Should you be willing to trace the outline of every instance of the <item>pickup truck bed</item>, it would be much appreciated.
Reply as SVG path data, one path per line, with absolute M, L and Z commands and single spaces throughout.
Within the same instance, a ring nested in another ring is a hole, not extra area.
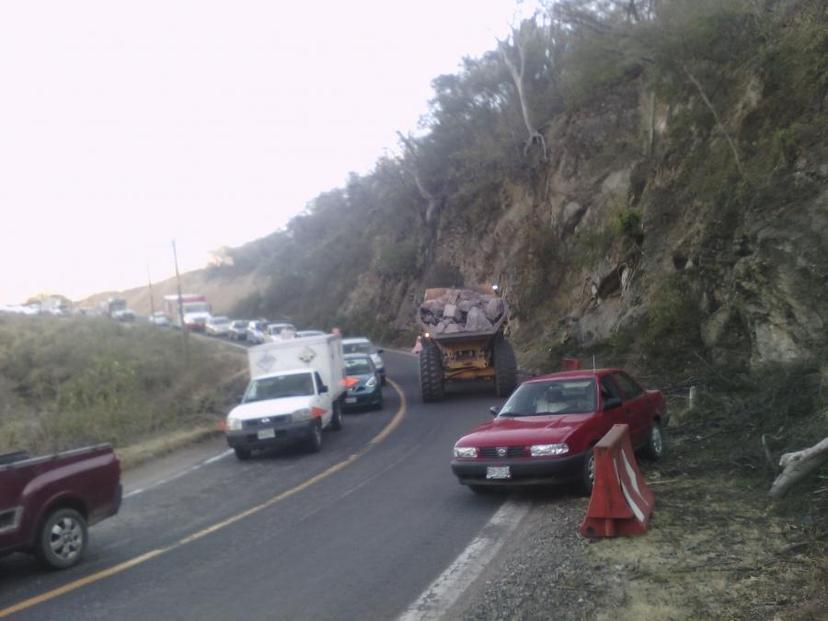
M 121 500 L 120 465 L 110 445 L 99 445 L 31 459 L 23 452 L 0 454 L 0 556 L 19 551 L 34 553 L 45 564 L 54 568 L 63 568 L 76 564 L 81 558 L 88 542 L 87 527 L 119 511 Z

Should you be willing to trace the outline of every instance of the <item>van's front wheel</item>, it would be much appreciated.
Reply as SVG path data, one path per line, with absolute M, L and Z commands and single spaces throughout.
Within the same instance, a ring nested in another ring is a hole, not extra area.
M 321 421 L 316 421 L 312 426 L 311 430 L 306 442 L 306 447 L 309 453 L 313 453 L 320 452 L 322 445 L 322 426 Z

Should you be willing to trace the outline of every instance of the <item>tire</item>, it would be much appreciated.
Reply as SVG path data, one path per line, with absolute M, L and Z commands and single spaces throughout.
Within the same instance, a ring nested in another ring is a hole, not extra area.
M 46 566 L 53 569 L 64 569 L 79 563 L 86 549 L 88 541 L 88 534 L 86 520 L 78 511 L 70 508 L 63 508 L 52 512 L 45 520 L 39 534 L 35 551 L 37 558 Z
M 665 450 L 665 437 L 661 425 L 658 421 L 654 421 L 648 433 L 647 442 L 642 451 L 643 456 L 651 460 L 656 461 L 660 459 L 664 454 Z
M 234 450 L 237 459 L 242 461 L 250 459 L 251 455 L 251 450 L 247 448 L 235 447 Z
M 425 403 L 439 401 L 444 398 L 444 382 L 442 360 L 442 355 L 438 347 L 432 341 L 426 340 L 423 344 L 423 348 L 419 355 L 419 375 L 422 399 Z
M 321 422 L 316 422 L 313 426 L 306 441 L 306 448 L 309 453 L 316 453 L 320 451 L 322 447 L 322 427 Z
M 377 410 L 382 410 L 384 406 L 384 398 L 382 394 L 380 394 L 380 396 L 375 406 L 373 407 Z
M 497 397 L 508 397 L 515 389 L 517 382 L 517 364 L 515 355 L 512 346 L 502 335 L 498 335 L 494 341 L 493 352 L 493 360 L 495 371 L 495 386 Z
M 591 496 L 594 482 L 595 472 L 595 467 L 594 452 L 592 447 L 590 447 L 582 468 L 579 484 L 580 491 L 585 496 Z
M 330 427 L 333 431 L 340 431 L 342 428 L 342 407 L 340 401 L 335 401 L 333 404 L 333 412 Z

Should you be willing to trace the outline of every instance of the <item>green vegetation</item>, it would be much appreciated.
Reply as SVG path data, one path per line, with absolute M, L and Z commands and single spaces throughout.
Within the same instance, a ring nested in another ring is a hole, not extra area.
M 118 324 L 105 319 L 0 316 L 0 450 L 24 448 L 33 452 L 55 451 L 90 443 L 109 442 L 119 447 L 173 431 L 191 429 L 215 421 L 240 391 L 246 378 L 244 359 L 236 353 L 219 350 L 212 344 L 190 339 L 190 361 L 185 360 L 180 333 L 160 330 L 146 326 Z

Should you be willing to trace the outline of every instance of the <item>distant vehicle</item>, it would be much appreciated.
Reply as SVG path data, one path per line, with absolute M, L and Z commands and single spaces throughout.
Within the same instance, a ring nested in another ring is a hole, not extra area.
M 434 288 L 425 290 L 424 300 L 417 312 L 417 320 L 420 330 L 419 372 L 421 395 L 424 403 L 443 400 L 445 383 L 469 380 L 487 380 L 493 383 L 498 396 L 507 397 L 517 385 L 517 363 L 513 349 L 504 334 L 508 319 L 508 306 L 505 300 L 497 294 L 497 287 L 479 287 L 461 289 Z
M 101 303 L 100 307 L 103 314 L 111 318 L 116 319 L 118 318 L 118 314 L 128 310 L 127 301 L 122 298 L 112 297 Z
M 383 409 L 383 397 L 381 385 L 381 379 L 369 354 L 345 354 L 344 358 L 348 389 L 346 393 L 344 403 L 346 409 L 365 407 L 372 407 L 378 409 Z
M 41 562 L 50 567 L 60 569 L 71 567 L 81 560 L 88 544 L 88 527 L 118 512 L 122 496 L 119 462 L 110 445 L 101 445 L 31 459 L 25 452 L 0 454 L 0 556 L 15 552 L 27 552 L 35 554 Z
M 228 339 L 235 341 L 246 341 L 246 333 L 248 324 L 248 320 L 232 320 L 228 327 Z
M 118 321 L 127 322 L 131 322 L 135 320 L 135 314 L 133 310 L 127 308 L 120 310 L 118 310 L 112 313 L 111 317 Z
M 213 336 L 227 336 L 230 324 L 230 319 L 225 316 L 212 316 L 206 321 L 205 328 L 206 334 Z
M 382 357 L 383 350 L 375 348 L 369 339 L 362 337 L 356 337 L 352 338 L 347 338 L 342 340 L 343 350 L 344 354 L 352 354 L 356 353 L 369 354 L 381 379 L 381 384 L 385 386 L 386 380 L 386 374 Z
M 296 332 L 296 327 L 291 323 L 281 322 L 279 323 L 272 323 L 267 325 L 267 334 L 271 339 L 282 338 L 291 338 L 295 336 Z
M 321 450 L 323 427 L 338 431 L 342 426 L 342 406 L 345 374 L 340 339 L 332 335 L 304 339 L 290 339 L 273 341 L 248 349 L 248 359 L 251 379 L 240 404 L 231 411 L 226 420 L 226 439 L 239 460 L 248 459 L 254 449 L 270 447 L 293 441 L 302 441 L 310 452 Z
M 460 482 L 478 493 L 497 486 L 546 485 L 575 480 L 586 494 L 591 492 L 595 469 L 592 447 L 617 423 L 629 425 L 632 444 L 650 458 L 659 459 L 664 453 L 664 426 L 667 422 L 665 399 L 660 391 L 643 389 L 633 378 L 619 368 L 594 371 L 570 371 L 538 377 L 522 383 L 500 409 L 491 408 L 495 420 L 480 426 L 456 442 L 451 467 Z
M 164 310 L 171 319 L 174 326 L 191 331 L 205 331 L 206 323 L 211 315 L 211 308 L 205 296 L 200 294 L 184 294 L 180 295 L 181 307 L 179 311 L 179 298 L 178 294 L 164 295 Z
M 164 311 L 156 311 L 148 317 L 149 324 L 161 327 L 169 327 L 171 323 L 170 319 Z
M 317 336 L 322 336 L 326 334 L 324 331 L 318 330 L 301 330 L 296 332 L 295 337 L 298 338 L 303 338 Z
M 248 322 L 246 330 L 246 341 L 252 344 L 260 344 L 264 343 L 268 340 L 267 329 L 267 322 L 264 320 L 252 320 Z

